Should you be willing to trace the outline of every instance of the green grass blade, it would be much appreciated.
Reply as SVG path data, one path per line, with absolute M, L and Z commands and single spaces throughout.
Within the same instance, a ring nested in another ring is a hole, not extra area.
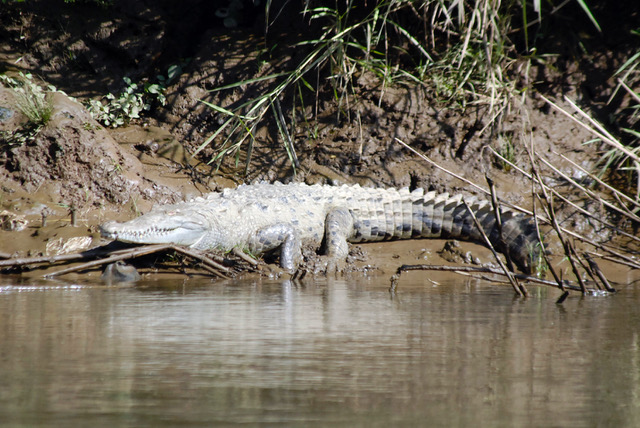
M 432 63 L 433 61 L 432 57 L 428 53 L 415 37 L 414 37 L 405 29 L 393 21 L 391 20 L 387 20 L 387 23 L 391 24 L 395 28 L 402 34 L 406 37 L 408 41 L 416 47 L 428 61 Z
M 629 69 L 632 70 L 639 64 L 635 62 L 640 59 L 640 52 L 638 52 L 635 54 L 630 58 L 615 72 L 614 76 L 615 76 L 621 73 L 625 70 L 631 65 L 633 66 Z
M 233 121 L 234 117 L 231 117 L 211 135 L 197 148 L 193 154 L 194 157 L 197 154 L 206 147 Z
M 231 111 L 224 108 L 211 103 L 207 101 L 203 100 L 198 100 L 212 109 L 220 113 L 230 116 L 239 118 L 245 120 L 254 120 L 257 118 L 255 117 L 239 115 Z
M 275 79 L 279 77 L 286 76 L 289 72 L 282 72 L 256 78 L 252 79 L 248 79 L 243 81 L 237 82 L 210 90 L 207 92 L 215 92 L 230 89 L 249 84 Z
M 602 32 L 602 31 L 598 23 L 591 12 L 589 8 L 584 0 L 577 0 L 578 3 L 587 15 L 595 27 L 598 31 L 598 32 Z

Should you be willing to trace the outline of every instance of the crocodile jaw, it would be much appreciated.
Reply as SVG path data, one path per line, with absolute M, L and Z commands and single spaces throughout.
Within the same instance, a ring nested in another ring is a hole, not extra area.
M 145 219 L 141 221 L 145 216 L 126 222 L 122 223 L 114 221 L 106 222 L 100 226 L 101 235 L 105 238 L 129 243 L 148 244 L 175 244 L 179 245 L 192 246 L 198 243 L 205 235 L 207 231 L 205 225 L 202 223 L 185 219 L 171 219 L 171 221 L 149 221 L 151 219 Z

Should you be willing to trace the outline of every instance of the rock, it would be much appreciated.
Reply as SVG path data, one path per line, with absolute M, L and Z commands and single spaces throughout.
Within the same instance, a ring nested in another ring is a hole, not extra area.
M 7 231 L 20 231 L 24 230 L 28 226 L 28 222 L 24 216 L 16 214 L 6 210 L 2 210 L 0 213 L 0 229 Z
M 46 253 L 50 255 L 56 255 L 81 252 L 89 248 L 92 243 L 92 237 L 88 236 L 79 236 L 65 239 L 61 237 L 48 242 L 46 245 Z
M 128 282 L 134 282 L 140 280 L 141 276 L 134 267 L 125 263 L 120 261 L 107 265 L 102 275 L 101 274 L 101 279 L 109 284 L 113 283 Z

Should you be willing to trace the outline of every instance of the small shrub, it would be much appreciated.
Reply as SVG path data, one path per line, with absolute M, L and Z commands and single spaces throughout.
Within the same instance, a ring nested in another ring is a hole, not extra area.
M 36 126 L 44 126 L 51 118 L 53 110 L 53 105 L 51 97 L 51 92 L 55 92 L 56 88 L 52 86 L 48 87 L 49 91 L 45 90 L 33 81 L 33 76 L 29 73 L 26 74 L 20 73 L 18 78 L 12 78 L 5 75 L 0 75 L 0 81 L 14 92 L 17 107 L 27 118 L 30 123 Z
M 166 105 L 166 99 L 163 93 L 166 88 L 163 84 L 144 84 L 143 90 L 139 92 L 139 85 L 132 82 L 130 78 L 124 77 L 123 79 L 126 84 L 125 90 L 117 96 L 111 93 L 104 96 L 102 100 L 89 100 L 87 104 L 88 109 L 94 119 L 106 126 L 109 126 L 114 128 L 128 124 L 131 120 L 140 118 L 140 114 L 144 111 L 150 110 L 151 104 L 154 100 L 158 102 L 162 105 Z

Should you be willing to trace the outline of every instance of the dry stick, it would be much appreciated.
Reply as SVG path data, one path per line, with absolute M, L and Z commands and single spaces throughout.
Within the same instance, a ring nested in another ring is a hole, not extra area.
M 536 212 L 536 201 L 538 198 L 536 197 L 535 186 L 536 181 L 531 178 L 531 192 L 533 196 L 533 209 L 535 225 L 536 229 L 536 233 L 538 241 L 541 247 L 541 253 L 544 260 L 548 269 L 551 273 L 558 286 L 561 290 L 565 292 L 564 297 L 565 299 L 569 293 L 565 289 L 563 282 L 555 270 L 550 260 L 544 247 L 542 237 Z M 530 159 L 532 170 L 532 178 L 534 171 L 537 176 L 538 175 L 534 163 L 533 155 L 531 150 L 528 154 Z
M 620 85 L 624 88 L 631 97 L 634 98 L 637 103 L 640 103 L 640 96 L 633 91 L 621 78 L 618 78 L 617 80 L 619 84 Z M 612 100 L 610 99 L 608 103 Z
M 640 162 L 640 157 L 628 149 L 618 141 L 600 124 L 593 119 L 583 111 L 572 101 L 568 97 L 564 97 L 565 101 L 569 103 L 575 111 L 590 122 L 593 128 L 582 122 L 560 107 L 542 95 L 539 96 L 557 110 L 578 124 L 585 129 L 602 139 L 603 142 L 612 147 L 622 152 L 629 157 L 637 162 Z
M 125 254 L 129 254 L 133 251 L 137 251 L 141 248 L 151 248 L 153 245 L 148 245 L 144 247 L 127 248 L 116 250 L 106 250 L 98 248 L 94 248 L 80 253 L 65 254 L 59 255 L 34 257 L 16 258 L 9 258 L 6 260 L 0 260 L 0 267 L 15 267 L 24 265 L 51 264 L 62 262 L 69 262 L 77 260 L 82 260 L 93 259 L 100 256 Z M 157 244 L 159 249 L 167 245 L 161 244 Z
M 243 260 L 255 267 L 259 264 L 258 261 L 253 258 L 237 248 L 233 248 L 232 253 Z
M 116 261 L 123 260 L 153 253 L 171 248 L 171 246 L 161 244 L 159 245 L 151 245 L 140 248 L 135 248 L 132 250 L 122 254 L 116 255 L 102 259 L 89 262 L 76 266 L 45 274 L 44 277 L 51 277 L 86 269 L 91 267 L 98 266 Z
M 201 268 L 216 276 L 220 278 L 228 278 L 228 276 L 207 265 L 208 264 L 203 264 L 202 263 Z
M 461 273 L 489 273 L 502 276 L 506 275 L 504 270 L 490 267 L 470 266 L 454 266 L 432 265 L 402 265 L 396 270 L 396 274 L 391 277 L 391 291 L 396 291 L 399 279 L 402 272 L 421 270 L 428 270 Z M 549 286 L 556 288 L 557 284 L 553 281 L 543 279 L 533 276 L 511 272 L 516 279 Z M 575 291 L 581 291 L 580 287 L 572 284 L 568 281 L 563 281 L 563 285 L 567 289 Z
M 567 257 L 583 294 L 586 294 L 586 287 L 573 258 L 575 257 L 579 260 L 578 256 L 570 242 L 567 241 L 562 234 L 554 212 L 552 196 L 547 191 L 547 186 L 545 186 L 539 173 L 535 165 L 535 160 L 533 156 L 535 152 L 531 152 L 529 154 L 531 161 L 532 173 L 540 184 L 542 193 L 547 205 L 543 206 L 549 219 L 551 220 L 551 224 L 555 231 Z M 562 303 L 566 297 L 566 292 L 558 301 L 558 303 Z
M 602 288 L 599 282 L 599 278 L 597 278 L 594 272 L 591 268 L 591 265 L 584 262 L 582 258 L 577 252 L 573 246 L 574 245 L 570 245 L 571 249 L 576 259 L 585 272 L 593 279 L 594 283 L 598 289 L 602 290 Z M 587 253 L 582 253 L 585 254 Z
M 55 276 L 92 267 L 97 266 L 115 261 L 138 257 L 144 255 L 162 251 L 170 249 L 201 261 L 207 266 L 227 274 L 230 272 L 230 269 L 222 265 L 214 260 L 215 256 L 211 257 L 201 255 L 183 248 L 171 245 L 159 244 L 155 245 L 147 245 L 143 247 L 128 248 L 110 251 L 111 250 L 99 250 L 93 249 L 82 253 L 78 253 L 50 256 L 23 258 L 11 258 L 10 254 L 5 255 L 0 252 L 0 258 L 5 258 L 8 260 L 0 260 L 0 267 L 15 267 L 25 265 L 50 264 L 61 262 L 69 262 L 82 260 L 93 259 L 100 256 L 109 255 L 110 257 L 90 262 L 85 263 L 81 265 L 46 274 L 45 277 Z M 240 252 L 234 253 L 250 264 L 255 266 L 259 263 Z
M 601 270 L 598 265 L 591 257 L 588 252 L 584 252 L 583 255 L 589 266 L 591 276 L 593 277 L 594 273 L 598 277 L 604 286 L 607 291 L 612 292 L 617 292 L 611 285 Z
M 613 196 L 618 204 L 626 210 L 633 215 L 636 215 L 636 213 L 639 209 L 640 211 L 640 206 L 638 206 L 632 211 L 626 206 L 625 205 L 618 194 L 614 193 Z M 640 180 L 640 175 L 639 178 Z
M 507 277 L 513 288 L 516 293 L 520 296 L 526 297 L 528 294 L 524 286 L 520 285 L 514 277 L 512 272 L 506 267 L 498 255 L 489 239 L 486 235 L 484 231 L 482 226 L 477 219 L 474 212 L 463 198 L 463 202 L 474 222 L 476 227 L 479 231 L 486 245 L 490 249 L 498 263 Z
M 599 244 L 592 241 L 583 236 L 565 229 L 561 228 L 563 232 L 585 243 L 592 245 L 593 247 L 601 249 L 608 252 L 613 255 L 625 261 L 624 263 L 621 261 L 616 261 L 615 259 L 611 259 L 611 261 L 626 265 L 631 266 L 636 269 L 640 269 L 640 263 L 635 260 L 616 251 L 617 247 L 613 247 L 610 245 L 605 243 Z
M 640 269 L 640 264 L 634 260 L 621 254 L 610 248 L 611 246 L 603 243 L 599 244 L 582 235 L 571 230 L 560 227 L 560 230 L 564 233 L 572 237 L 595 247 L 609 252 L 626 261 L 626 263 L 613 259 L 609 259 L 610 261 L 632 267 L 636 269 Z M 561 195 L 555 190 L 545 185 L 542 181 L 538 180 L 541 186 L 552 192 L 554 196 L 557 196 L 575 208 L 581 210 L 579 207 Z M 505 161 L 511 166 L 526 177 L 532 179 L 530 174 L 524 171 L 501 156 L 491 148 L 489 147 L 491 151 Z M 532 212 L 518 206 L 510 204 L 504 204 L 518 211 L 533 216 Z M 635 240 L 640 240 L 640 238 L 632 236 L 616 227 L 611 225 L 616 231 Z M 551 224 L 550 220 L 540 216 L 536 216 L 535 219 Z M 592 215 L 588 215 L 592 218 L 604 223 L 601 219 L 599 219 Z
M 606 221 L 601 217 L 599 217 L 588 211 L 580 207 L 562 195 L 554 189 L 548 188 L 554 195 L 554 197 L 557 197 L 567 204 L 581 213 L 587 217 L 597 221 L 603 225 L 620 234 L 625 236 L 630 239 L 640 242 L 640 237 L 636 237 L 636 236 L 626 232 L 613 224 Z
M 578 270 L 572 255 L 575 255 L 575 251 L 568 241 L 563 236 L 557 221 L 553 207 L 552 197 L 547 192 L 544 186 L 541 189 L 547 205 L 546 208 L 546 212 L 551 220 L 551 224 L 554 229 L 563 248 L 578 282 L 580 285 L 582 293 L 586 295 L 586 288 Z M 540 179 L 539 175 L 537 179 Z
M 500 206 L 495 188 L 495 185 L 492 179 L 488 175 L 484 175 L 487 182 L 491 192 L 491 201 L 492 207 L 496 220 L 496 224 L 498 228 L 500 244 L 504 249 L 504 253 L 507 263 L 508 268 L 512 273 L 515 269 L 511 257 L 510 250 L 504 239 L 503 232 L 503 226 L 501 213 Z
M 563 233 L 570 235 L 574 238 L 615 255 L 615 256 L 625 260 L 626 262 L 619 261 L 614 259 L 608 259 L 611 261 L 635 268 L 640 270 L 640 264 L 634 260 L 617 252 L 614 249 L 608 248 L 612 246 L 605 243 L 597 243 L 571 230 L 560 227 Z M 547 186 L 538 178 L 537 182 L 558 197 L 569 204 L 573 207 L 583 212 L 583 210 L 561 195 L 555 190 Z M 595 219 L 622 234 L 634 240 L 640 240 L 640 239 L 621 230 L 615 226 L 605 222 L 601 219 L 589 214 L 589 217 Z M 493 153 L 508 163 L 526 177 L 530 179 L 533 179 L 531 175 L 527 173 L 501 156 L 491 148 L 489 148 Z M 535 216 L 535 220 L 540 220 L 550 224 L 549 220 L 540 216 Z M 534 214 L 518 208 L 520 207 L 509 206 L 515 209 L 533 216 Z
M 627 233 L 616 226 L 606 221 L 602 218 L 596 216 L 592 213 L 580 207 L 562 195 L 556 190 L 547 186 L 541 182 L 540 186 L 546 186 L 548 190 L 552 192 L 554 196 L 559 198 L 570 206 L 589 218 L 593 219 L 619 233 L 629 238 L 640 242 L 640 237 Z M 492 152 L 495 155 L 515 169 L 527 178 L 533 181 L 533 177 L 528 173 L 506 159 L 492 148 L 488 147 Z M 548 222 L 545 218 L 541 220 Z M 563 231 L 568 232 L 568 231 L 563 229 Z
M 422 154 L 398 138 L 394 138 L 394 140 L 402 145 L 421 158 L 433 166 L 452 176 L 473 187 L 486 195 L 490 195 L 490 192 L 467 179 L 450 171 L 439 165 L 435 162 L 426 156 Z
M 579 184 L 565 174 L 560 171 L 552 165 L 545 159 L 539 156 L 539 159 L 555 172 L 563 178 L 588 195 L 599 202 L 613 210 L 618 212 L 623 215 L 628 217 L 636 222 L 640 222 L 640 217 L 625 211 L 618 207 L 604 200 L 597 195 L 592 191 L 587 189 L 583 186 Z
M 587 274 L 591 277 L 598 288 L 602 289 L 598 281 L 599 280 L 603 285 L 606 290 L 611 292 L 616 291 L 611 287 L 596 263 L 590 257 L 587 252 L 583 252 L 583 256 L 588 259 L 586 264 L 582 259 L 577 253 L 574 247 L 571 244 L 570 247 L 575 257 L 582 267 Z
M 568 116 L 586 129 L 590 131 L 601 138 L 602 138 L 603 142 L 620 151 L 636 162 L 640 162 L 640 156 L 636 153 L 629 149 L 621 143 L 600 124 L 582 110 L 570 99 L 566 96 L 563 98 L 569 103 L 575 111 L 588 121 L 595 129 L 589 127 L 570 115 Z M 558 108 L 556 105 L 551 104 L 556 108 Z
M 9 258 L 9 259 L 0 261 L 0 267 L 7 266 L 12 267 L 30 264 L 37 264 L 48 263 L 50 264 L 58 262 L 78 260 L 84 260 L 105 254 L 111 254 L 108 252 L 101 252 L 90 250 L 85 252 L 50 256 L 18 258 Z
M 640 269 L 640 264 L 636 261 L 629 257 L 606 248 L 601 248 L 609 252 L 614 256 L 609 256 L 597 253 L 591 252 L 589 253 L 603 259 L 610 261 L 628 266 L 634 269 Z
M 207 257 L 208 256 L 211 259 L 221 264 L 224 263 L 225 258 L 224 255 L 219 254 L 215 253 L 208 253 Z
M 129 259 L 162 251 L 171 250 L 181 253 L 201 261 L 213 269 L 223 272 L 213 272 L 218 276 L 224 278 L 229 277 L 225 274 L 228 273 L 229 269 L 204 256 L 200 255 L 189 250 L 171 245 L 161 245 L 149 245 L 106 258 L 89 262 L 76 266 L 57 271 L 44 275 L 46 277 L 51 277 L 77 271 L 114 262 L 116 261 Z
M 218 263 L 206 256 L 179 246 L 171 245 L 170 248 L 177 252 L 181 253 L 187 256 L 195 259 L 200 260 L 205 264 L 224 273 L 229 273 L 229 269 L 226 267 Z
M 604 187 L 615 195 L 623 198 L 627 200 L 628 202 L 637 206 L 640 206 L 640 203 L 627 195 L 611 186 L 602 180 L 594 174 L 588 171 L 565 156 L 563 154 L 552 151 L 553 154 L 560 157 L 584 173 L 588 175 L 591 179 L 595 180 L 598 184 Z
M 541 95 L 542 98 L 556 109 L 574 121 L 581 126 L 601 139 L 604 143 L 625 154 L 628 158 L 632 159 L 636 166 L 640 165 L 640 156 L 632 150 L 630 150 L 623 144 L 609 133 L 604 126 L 596 121 L 576 105 L 572 100 L 565 96 L 564 100 L 569 103 L 574 110 L 576 112 L 591 124 L 590 126 L 582 122 L 543 96 Z M 640 176 L 638 176 L 639 186 L 640 184 Z
M 169 249 L 182 254 L 188 257 L 202 262 L 202 267 L 209 271 L 213 273 L 217 276 L 221 278 L 228 278 L 228 274 L 230 271 L 230 269 L 222 265 L 211 258 L 199 252 L 190 250 L 186 248 L 174 245 L 170 245 Z
M 633 214 L 627 212 L 619 208 L 612 204 L 605 201 L 601 198 L 577 183 L 555 168 L 549 162 L 542 158 L 540 158 L 544 163 L 559 174 L 564 178 L 576 186 L 576 187 L 606 206 L 619 213 L 636 222 L 640 222 L 640 218 Z M 610 250 L 603 245 L 596 245 L 596 247 L 602 248 L 613 253 L 614 252 Z M 580 258 L 574 249 L 575 256 L 580 260 Z M 584 242 L 588 242 L 594 245 L 591 241 L 584 240 Z M 623 232 L 624 235 L 628 236 L 628 234 Z M 619 230 L 617 227 L 615 230 Z

